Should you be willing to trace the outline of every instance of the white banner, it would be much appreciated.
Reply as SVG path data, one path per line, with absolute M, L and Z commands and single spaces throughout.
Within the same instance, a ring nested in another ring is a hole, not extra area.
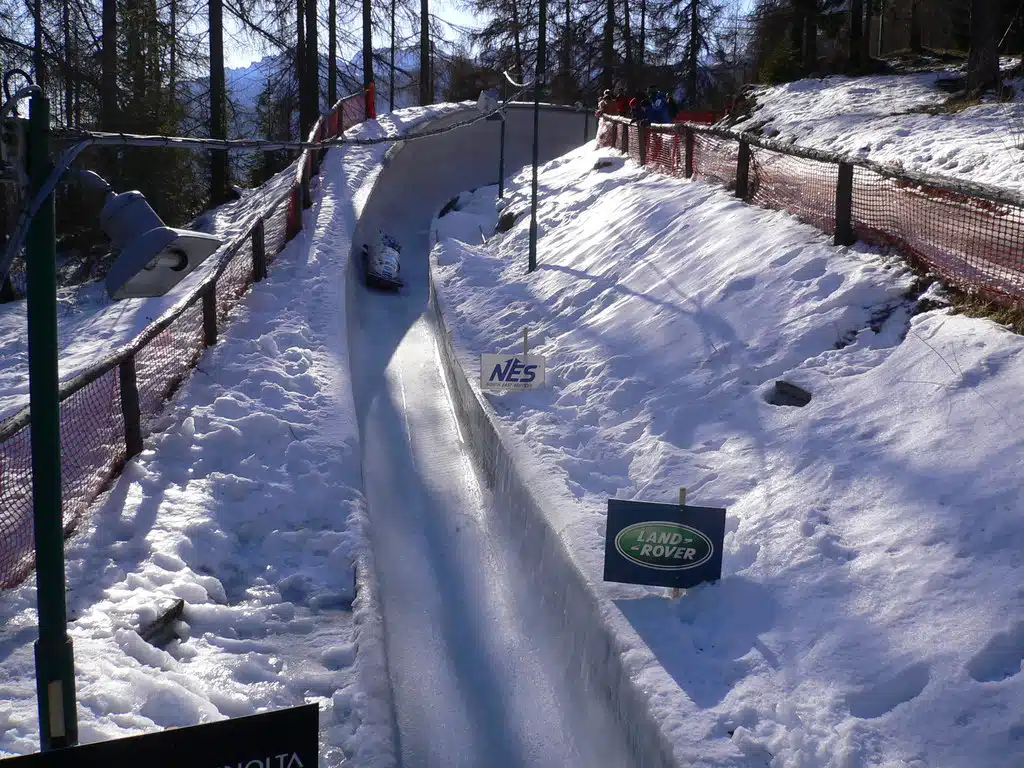
M 502 354 L 481 354 L 481 389 L 493 391 L 517 391 L 538 389 L 545 384 L 545 359 L 542 355 Z

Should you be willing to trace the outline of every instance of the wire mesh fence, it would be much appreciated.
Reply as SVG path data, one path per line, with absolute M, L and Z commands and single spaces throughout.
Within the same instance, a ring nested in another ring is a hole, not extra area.
M 829 234 L 835 234 L 836 191 L 839 166 L 755 147 L 752 151 L 749 193 L 749 201 L 763 207 L 785 211 Z
M 856 239 L 897 250 L 951 284 L 1004 304 L 1024 303 L 1024 199 L 1005 190 L 937 177 L 928 177 L 828 153 L 693 124 L 642 127 L 625 119 L 602 117 L 597 136 L 599 146 L 618 149 L 657 172 L 672 176 L 705 178 L 723 184 L 748 201 L 764 207 L 785 211 L 848 244 Z M 687 141 L 691 141 L 692 161 L 687 161 Z
M 73 531 L 86 514 L 90 505 L 131 456 L 140 449 L 142 434 L 153 430 L 165 402 L 186 379 L 216 330 L 258 276 L 257 231 L 262 221 L 263 255 L 269 265 L 294 234 L 288 223 L 301 228 L 301 208 L 308 195 L 309 168 L 318 161 L 307 150 L 298 158 L 291 188 L 270 200 L 254 226 L 226 246 L 217 269 L 165 316 L 157 319 L 130 344 L 61 386 L 60 419 L 61 449 L 61 478 L 45 478 L 61 484 L 65 535 Z M 0 424 L 0 589 L 16 586 L 33 570 L 34 554 L 30 413 L 27 408 Z M 368 100 L 362 92 L 343 99 L 314 126 L 313 136 L 332 139 L 366 118 Z M 125 378 L 126 365 L 132 374 Z M 204 301 L 204 293 L 213 297 Z

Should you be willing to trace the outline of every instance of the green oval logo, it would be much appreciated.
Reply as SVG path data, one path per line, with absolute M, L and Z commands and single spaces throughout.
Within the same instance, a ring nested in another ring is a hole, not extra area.
M 712 541 L 700 531 L 685 525 L 666 521 L 653 521 L 630 525 L 619 532 L 615 539 L 615 547 L 622 556 L 635 564 L 660 570 L 684 570 L 702 565 L 712 558 L 714 547 Z

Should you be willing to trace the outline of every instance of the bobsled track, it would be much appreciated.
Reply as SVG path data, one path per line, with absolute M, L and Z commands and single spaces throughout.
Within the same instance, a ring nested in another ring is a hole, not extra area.
M 446 339 L 438 329 L 429 284 L 430 222 L 445 202 L 460 191 L 496 181 L 498 124 L 481 121 L 469 127 L 404 144 L 391 158 L 378 177 L 361 213 L 353 242 L 356 249 L 382 226 L 401 241 L 404 288 L 400 294 L 375 293 L 363 287 L 352 253 L 347 292 L 350 361 L 361 438 L 363 483 L 369 510 L 371 540 L 379 588 L 401 764 L 406 767 L 544 766 L 619 767 L 664 764 L 641 757 L 638 743 L 645 740 L 615 702 L 619 695 L 582 668 L 594 662 L 568 600 L 580 601 L 571 579 L 548 580 L 544 568 L 555 568 L 555 554 L 524 554 L 523 539 L 536 530 L 523 527 L 521 510 L 510 509 L 508 493 L 492 494 L 476 461 L 480 457 L 453 381 L 446 380 Z M 579 112 L 550 110 L 541 116 L 541 159 L 549 160 L 583 143 L 583 119 Z M 533 110 L 511 109 L 508 121 L 506 173 L 514 173 L 531 159 Z

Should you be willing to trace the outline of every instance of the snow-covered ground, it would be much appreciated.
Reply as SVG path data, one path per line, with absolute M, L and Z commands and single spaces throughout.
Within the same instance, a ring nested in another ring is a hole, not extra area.
M 957 71 L 912 74 L 856 77 L 836 76 L 820 79 L 807 79 L 776 86 L 756 88 L 752 94 L 757 106 L 749 116 L 735 125 L 736 129 L 753 131 L 784 141 L 899 166 L 915 171 L 950 176 L 1024 192 L 1024 79 L 1010 81 L 1017 94 L 1013 101 L 999 104 L 991 93 L 978 104 L 950 114 L 929 114 L 921 110 L 942 104 L 951 95 L 936 86 L 936 80 L 963 74 Z
M 432 268 L 468 379 L 478 381 L 479 353 L 518 349 L 524 325 L 530 328 L 531 351 L 547 356 L 548 387 L 532 393 L 488 395 L 510 438 L 531 447 L 536 463 L 564 479 L 565 497 L 554 500 L 561 519 L 573 519 L 561 533 L 593 580 L 600 581 L 607 497 L 673 501 L 684 485 L 692 503 L 728 507 L 723 579 L 670 602 L 662 589 L 610 584 L 601 588 L 621 612 L 610 619 L 644 639 L 665 670 L 637 662 L 634 677 L 649 693 L 683 764 L 725 766 L 889 766 L 998 767 L 1024 763 L 1024 626 L 1019 553 L 1024 542 L 1020 483 L 1024 438 L 1014 417 L 1024 370 L 1024 340 L 990 323 L 935 310 L 915 314 L 910 275 L 899 263 L 864 247 L 833 249 L 826 237 L 786 215 L 746 206 L 715 186 L 655 176 L 591 145 L 542 168 L 539 269 L 526 274 L 529 177 L 519 176 L 502 208 L 521 214 L 508 234 L 495 233 L 495 188 L 462 196 L 457 210 L 436 221 Z M 805 408 L 773 406 L 765 398 L 781 377 L 814 393 Z
M 142 454 L 131 462 L 67 546 L 70 629 L 75 645 L 81 741 L 89 742 L 311 702 L 321 704 L 321 765 L 388 765 L 393 763 L 392 723 L 378 609 L 361 594 L 350 611 L 355 557 L 370 558 L 366 543 L 358 439 L 349 372 L 344 285 L 356 205 L 365 198 L 389 144 L 332 150 L 325 161 L 314 208 L 306 213 L 305 230 L 275 259 L 269 279 L 253 288 L 165 413 Z M 0 757 L 39 749 L 32 644 L 36 635 L 35 584 L 33 580 L 0 595 Z M 159 651 L 143 642 L 135 630 L 177 597 L 186 599 L 184 640 Z M 352 130 L 365 138 L 401 134 L 428 117 L 453 110 L 448 106 L 410 110 Z

